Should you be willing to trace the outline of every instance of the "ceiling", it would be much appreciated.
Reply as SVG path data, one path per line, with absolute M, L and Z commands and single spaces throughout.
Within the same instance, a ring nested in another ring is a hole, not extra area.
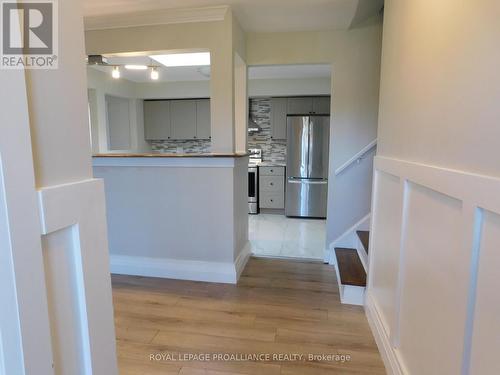
M 274 32 L 320 30 L 343 29 L 350 27 L 357 14 L 365 14 L 360 10 L 372 9 L 374 4 L 378 4 L 378 10 L 384 0 L 84 0 L 84 15 L 88 18 L 110 15 L 140 13 L 174 9 L 197 8 L 230 5 L 245 31 L 256 32 Z
M 109 64 L 123 65 L 127 64 L 140 65 L 158 65 L 159 78 L 158 81 L 162 82 L 185 81 L 206 81 L 210 79 L 210 66 L 165 67 L 146 56 L 107 56 Z M 331 73 L 331 69 L 330 65 L 318 64 L 312 65 L 281 65 L 250 67 L 248 74 L 248 79 L 282 79 L 315 78 L 329 78 Z M 149 71 L 139 70 L 128 70 L 121 68 L 121 77 L 130 81 L 138 83 L 151 82 Z M 89 67 L 111 75 L 112 67 L 95 65 Z

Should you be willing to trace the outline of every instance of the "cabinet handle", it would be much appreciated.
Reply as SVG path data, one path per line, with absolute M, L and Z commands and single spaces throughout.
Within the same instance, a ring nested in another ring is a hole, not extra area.
M 273 202 L 273 199 L 270 199 L 270 202 Z
M 270 169 L 270 172 L 273 173 L 275 171 L 272 169 Z
M 274 183 L 272 182 L 269 184 L 272 186 L 274 186 Z

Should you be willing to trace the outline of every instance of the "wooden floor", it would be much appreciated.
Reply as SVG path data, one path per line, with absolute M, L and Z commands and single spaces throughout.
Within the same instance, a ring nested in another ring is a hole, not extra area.
M 189 375 L 205 374 L 210 375 L 249 374 L 269 375 L 366 374 L 385 374 L 384 367 L 361 306 L 340 305 L 335 273 L 332 266 L 316 263 L 258 258 L 251 258 L 237 285 L 219 284 L 114 275 L 112 281 L 120 375 L 168 375 L 172 374 Z M 259 360 L 237 361 L 183 361 L 185 355 L 201 353 L 220 354 L 238 354 L 240 359 L 249 354 L 261 354 Z M 333 355 L 351 356 L 349 361 L 335 361 Z M 308 354 L 324 354 L 333 357 L 308 359 Z M 305 355 L 303 360 L 291 361 L 293 355 Z M 287 354 L 289 358 L 275 358 L 279 354 Z M 156 355 L 161 360 L 151 360 L 150 355 Z M 271 356 L 269 361 L 265 356 L 266 352 Z

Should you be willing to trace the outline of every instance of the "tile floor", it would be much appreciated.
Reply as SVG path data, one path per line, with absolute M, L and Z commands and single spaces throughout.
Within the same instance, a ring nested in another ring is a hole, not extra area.
M 257 215 L 249 215 L 249 237 L 253 254 L 260 256 L 287 257 L 314 259 L 323 260 L 324 256 L 326 224 L 326 220 L 311 219 L 289 218 L 283 215 L 265 214 L 259 214 Z

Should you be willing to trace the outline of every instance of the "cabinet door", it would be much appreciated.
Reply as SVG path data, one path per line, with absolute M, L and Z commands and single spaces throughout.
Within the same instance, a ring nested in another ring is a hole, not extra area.
M 196 101 L 196 137 L 199 139 L 211 139 L 211 120 L 210 103 L 210 99 L 201 99 Z
M 184 140 L 196 138 L 196 100 L 171 100 L 171 138 L 177 140 Z
M 170 102 L 165 100 L 159 100 L 157 101 L 144 101 L 144 116 L 145 138 L 147 140 L 165 140 L 170 138 L 171 129 L 170 128 Z
M 287 110 L 287 98 L 271 98 L 271 137 L 274 139 L 286 139 Z
M 316 114 L 330 114 L 330 98 L 329 96 L 327 97 L 314 97 L 313 100 L 313 112 Z
M 311 97 L 293 97 L 288 99 L 288 109 L 287 113 L 290 115 L 294 115 L 309 114 L 313 111 L 313 101 Z
M 127 150 L 131 148 L 131 133 L 130 126 L 129 103 L 129 99 L 110 96 L 106 95 L 107 128 L 108 132 L 108 146 L 110 150 Z

